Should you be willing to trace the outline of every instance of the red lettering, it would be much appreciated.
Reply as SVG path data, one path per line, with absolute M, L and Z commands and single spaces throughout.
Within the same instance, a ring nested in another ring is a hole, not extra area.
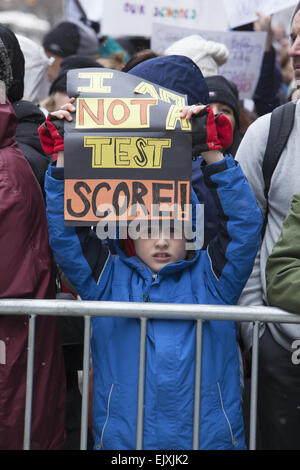
M 130 113 L 128 106 L 121 100 L 117 99 L 113 101 L 112 102 L 109 107 L 107 113 L 107 117 L 111 124 L 115 125 L 119 125 L 126 121 L 129 117 Z M 114 114 L 114 108 L 117 106 L 122 106 L 124 111 L 123 116 L 119 120 L 115 119 Z
M 140 105 L 140 124 L 142 125 L 146 125 L 147 123 L 147 109 L 148 105 L 155 105 L 157 104 L 157 100 L 153 100 L 149 99 L 145 100 L 146 99 L 134 99 L 129 102 L 133 105 Z
M 103 125 L 104 114 L 103 107 L 103 99 L 99 99 L 98 101 L 98 105 L 97 116 L 94 114 L 88 106 L 84 99 L 79 99 L 79 124 L 80 126 L 84 126 L 84 111 L 86 111 L 94 122 L 95 122 L 99 125 Z

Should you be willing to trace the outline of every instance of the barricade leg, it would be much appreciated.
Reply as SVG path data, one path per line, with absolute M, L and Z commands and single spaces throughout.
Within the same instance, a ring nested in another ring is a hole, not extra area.
M 138 393 L 138 404 L 137 423 L 136 450 L 142 450 L 143 446 L 143 432 L 144 410 L 144 394 L 145 372 L 146 344 L 147 318 L 140 318 L 140 345 L 139 368 Z
M 81 424 L 80 450 L 87 450 L 88 426 L 89 397 L 89 386 L 90 364 L 90 346 L 91 324 L 91 316 L 84 316 L 84 341 L 83 364 L 83 376 L 82 401 Z
M 201 391 L 201 380 L 202 358 L 202 338 L 203 322 L 200 318 L 198 321 L 197 319 L 196 336 L 196 341 L 195 364 L 195 378 L 194 401 L 194 412 L 193 435 L 193 450 L 199 450 L 199 440 L 200 418 L 200 413 Z
M 249 450 L 256 450 L 256 441 L 257 419 L 257 402 L 258 380 L 258 358 L 259 336 L 259 321 L 254 322 L 253 337 L 252 355 L 251 376 L 251 384 L 250 407 L 250 422 L 249 445 Z
M 30 450 L 31 431 L 32 411 L 33 382 L 34 370 L 34 351 L 35 335 L 36 315 L 31 315 L 29 319 L 28 338 L 27 368 L 26 385 L 25 415 L 24 436 L 23 450 Z

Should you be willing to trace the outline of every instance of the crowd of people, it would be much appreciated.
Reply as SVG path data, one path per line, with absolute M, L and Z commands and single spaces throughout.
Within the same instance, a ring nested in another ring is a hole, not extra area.
M 298 150 L 300 55 L 300 1 L 291 18 L 290 31 L 279 31 L 272 27 L 272 17 L 258 12 L 258 20 L 248 28 L 268 32 L 260 75 L 253 97 L 251 110 L 240 98 L 237 86 L 220 73 L 220 66 L 227 62 L 230 53 L 224 44 L 205 40 L 199 35 L 191 35 L 176 42 L 159 55 L 151 50 L 147 39 L 138 43 L 101 36 L 90 26 L 76 21 L 61 21 L 46 34 L 41 45 L 0 24 L 0 222 L 0 298 L 139 301 L 253 306 L 272 305 L 296 313 L 300 312 L 296 294 L 300 276 L 300 254 L 297 245 L 297 225 L 299 218 Z M 186 239 L 168 235 L 161 226 L 157 237 L 101 241 L 92 227 L 64 226 L 64 119 L 72 120 L 75 112 L 74 98 L 68 95 L 67 72 L 79 68 L 115 69 L 187 96 L 187 106 L 181 110 L 181 117 L 192 121 L 192 205 L 204 204 L 204 242 L 201 249 L 186 249 Z M 81 396 L 78 372 L 82 370 L 83 340 L 82 318 L 41 316 L 37 320 L 35 350 L 31 449 L 47 450 L 80 449 Z M 193 398 L 195 339 L 195 322 L 159 319 L 148 321 L 143 444 L 145 449 L 191 449 L 193 438 Z M 135 319 L 92 318 L 91 415 L 88 436 L 88 449 L 134 449 L 136 441 L 139 340 L 139 324 Z M 247 449 L 247 387 L 251 380 L 249 361 L 251 357 L 253 324 L 248 322 L 221 322 L 205 321 L 203 331 L 201 403 L 199 449 Z M 259 359 L 257 448 L 265 450 L 299 450 L 300 408 L 297 401 L 300 388 L 299 361 L 292 360 L 296 345 L 300 340 L 300 328 L 295 324 L 264 323 L 260 328 Z M 28 325 L 28 317 L 1 315 L 0 320 L 0 450 L 22 449 L 23 443 Z M 264 157 L 275 110 L 284 109 L 294 102 L 292 127 L 267 189 L 264 173 Z

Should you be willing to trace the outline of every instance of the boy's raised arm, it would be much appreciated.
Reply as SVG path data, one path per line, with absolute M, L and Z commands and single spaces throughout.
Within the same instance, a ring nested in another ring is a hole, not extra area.
M 110 255 L 109 250 L 101 241 L 93 230 L 88 227 L 79 227 L 65 226 L 64 221 L 64 138 L 63 125 L 64 119 L 72 120 L 72 112 L 76 110 L 72 103 L 66 103 L 62 109 L 49 115 L 46 121 L 39 129 L 41 144 L 46 152 L 57 154 L 56 166 L 50 165 L 45 177 L 45 184 L 49 237 L 50 245 L 57 263 L 72 283 L 81 297 L 92 299 L 99 296 L 99 281 Z
M 231 155 L 223 155 L 222 150 L 229 147 L 232 136 L 232 129 L 231 124 L 227 117 L 222 114 L 215 116 L 209 106 L 195 106 L 182 109 L 182 117 L 190 118 L 196 115 L 196 119 L 193 119 L 193 149 L 195 143 L 198 148 L 198 154 L 203 156 L 205 163 L 203 169 L 205 183 L 212 194 L 219 214 L 219 223 L 216 236 L 209 244 L 207 250 L 207 281 L 212 292 L 216 291 L 226 304 L 235 304 L 251 272 L 256 253 L 260 243 L 260 235 L 262 224 L 262 217 L 261 212 L 257 205 L 254 195 L 238 163 L 234 161 Z

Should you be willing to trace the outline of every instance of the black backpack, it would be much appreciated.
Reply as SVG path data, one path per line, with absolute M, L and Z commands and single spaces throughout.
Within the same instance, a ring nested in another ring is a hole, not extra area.
M 264 178 L 265 186 L 264 192 L 267 203 L 266 211 L 262 233 L 263 238 L 266 226 L 268 214 L 268 195 L 272 176 L 283 150 L 287 143 L 290 134 L 294 124 L 295 106 L 297 105 L 291 101 L 274 109 L 271 115 L 270 129 L 263 161 L 262 169 Z

